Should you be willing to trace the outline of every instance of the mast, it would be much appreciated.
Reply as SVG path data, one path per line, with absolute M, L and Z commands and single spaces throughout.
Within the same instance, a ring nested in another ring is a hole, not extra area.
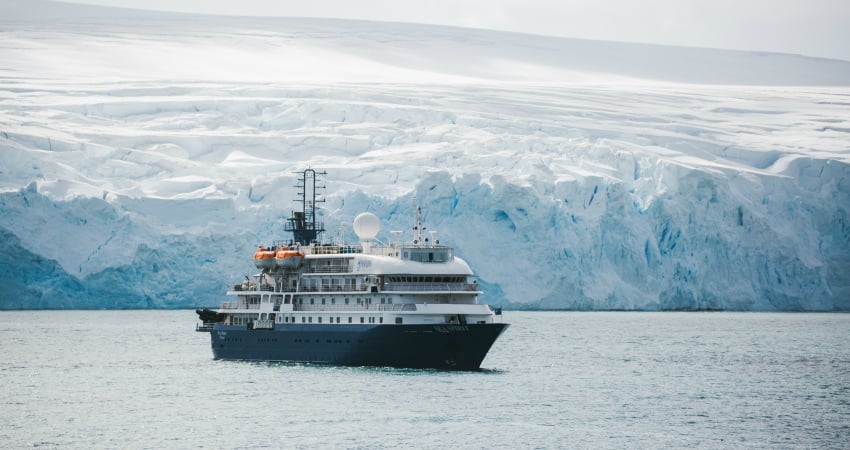
M 292 211 L 292 217 L 288 218 L 284 229 L 293 233 L 294 242 L 304 246 L 317 241 L 318 236 L 325 231 L 323 222 L 316 222 L 317 203 L 324 203 L 325 199 L 321 195 L 326 186 L 320 181 L 319 176 L 327 175 L 327 171 L 317 172 L 312 169 L 307 169 L 302 172 L 298 172 L 298 183 L 295 187 L 299 188 L 298 197 L 294 202 L 301 202 L 301 211 Z
M 414 239 L 413 244 L 419 246 L 423 245 L 422 238 L 422 232 L 426 229 L 422 225 L 422 214 L 421 207 L 417 206 L 416 207 L 414 225 L 413 229 L 414 233 Z

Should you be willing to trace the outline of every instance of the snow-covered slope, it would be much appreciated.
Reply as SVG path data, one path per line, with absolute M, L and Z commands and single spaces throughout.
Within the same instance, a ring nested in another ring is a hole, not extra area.
M 225 286 L 250 273 L 253 246 L 285 236 L 281 219 L 293 209 L 294 171 L 309 167 L 327 169 L 328 201 L 322 217 L 332 230 L 366 209 L 383 218 L 385 230 L 410 228 L 414 195 L 426 212 L 426 222 L 475 269 L 491 303 L 553 308 L 807 310 L 850 310 L 850 63 L 797 56 L 596 42 L 430 26 L 322 20 L 201 17 L 14 0 L 0 4 L 0 278 L 0 308 L 81 307 L 181 307 L 218 304 Z

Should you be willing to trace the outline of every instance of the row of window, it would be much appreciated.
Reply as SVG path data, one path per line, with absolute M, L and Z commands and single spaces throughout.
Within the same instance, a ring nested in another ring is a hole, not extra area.
M 358 297 L 355 299 L 357 305 L 364 304 L 372 304 L 372 298 L 362 298 Z M 392 304 L 394 300 L 390 297 L 380 297 L 380 304 Z M 310 298 L 308 303 L 312 305 L 317 303 L 315 298 Z M 346 296 L 343 303 L 346 305 L 350 304 L 350 299 Z M 327 303 L 327 299 L 323 297 L 320 300 L 321 304 L 323 305 Z M 305 303 L 303 298 L 298 298 L 298 304 L 302 305 Z M 330 298 L 330 304 L 336 304 L 336 298 Z
M 293 343 L 310 343 L 313 342 L 309 339 L 294 339 Z M 339 344 L 343 343 L 341 339 L 330 340 L 332 339 L 326 339 L 324 343 L 335 343 Z M 350 345 L 351 341 L 347 339 L 344 342 L 345 343 Z M 357 340 L 357 344 L 363 344 L 363 340 Z M 315 339 L 315 343 L 319 343 L 322 341 L 319 339 Z
M 246 325 L 252 323 L 256 320 L 256 316 L 238 314 L 231 317 L 231 325 Z M 315 323 L 327 323 L 331 324 L 335 323 L 340 324 L 342 320 L 341 316 L 329 317 L 318 316 Z M 383 324 L 383 316 L 376 317 L 372 316 L 369 317 L 359 316 L 359 323 L 363 324 L 367 323 L 372 324 L 378 323 Z M 283 316 L 283 323 L 296 323 L 296 317 L 292 316 Z M 313 323 L 314 316 L 301 316 L 301 323 Z M 354 323 L 354 317 L 347 315 L 347 323 L 351 324 Z M 402 324 L 402 317 L 396 317 L 395 324 Z M 264 313 L 260 316 L 263 321 L 271 317 Z M 279 315 L 278 321 L 281 319 Z
M 450 249 L 437 249 L 427 248 L 415 249 L 411 248 L 409 249 L 405 249 L 403 253 L 403 259 L 421 262 L 445 262 L 451 259 L 451 253 Z
M 466 276 L 406 276 L 388 276 L 387 280 L 392 283 L 466 283 Z
M 362 315 L 359 319 L 360 324 L 367 323 L 367 318 L 369 323 L 376 323 L 376 317 L 365 317 L 365 319 Z M 313 323 L 313 316 L 301 316 L 301 323 Z M 338 317 L 329 317 L 326 323 L 341 323 L 341 317 L 337 316 Z M 284 323 L 296 323 L 296 317 L 284 316 Z M 349 315 L 346 322 L 350 324 L 353 323 L 353 317 Z M 317 323 L 323 323 L 323 317 L 319 316 L 317 319 Z M 383 317 L 378 317 L 377 323 L 383 323 Z M 398 320 L 395 322 L 399 323 Z

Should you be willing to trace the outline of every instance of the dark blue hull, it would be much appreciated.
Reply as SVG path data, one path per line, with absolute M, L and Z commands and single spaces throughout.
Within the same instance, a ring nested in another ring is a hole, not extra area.
M 220 323 L 214 325 L 211 333 L 212 348 L 215 359 L 278 361 L 316 363 L 352 366 L 383 366 L 407 368 L 430 368 L 456 370 L 477 370 L 493 343 L 508 325 L 502 323 L 455 325 L 370 325 L 350 324 L 328 325 L 292 324 L 277 324 L 274 330 L 250 330 L 243 326 L 226 326 Z

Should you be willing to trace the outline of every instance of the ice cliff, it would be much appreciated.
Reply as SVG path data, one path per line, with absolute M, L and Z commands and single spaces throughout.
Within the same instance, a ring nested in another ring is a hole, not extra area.
M 849 310 L 850 306 L 850 63 L 797 56 L 592 42 L 452 28 L 358 22 L 205 17 L 126 11 L 52 3 L 12 1 L 0 6 L 0 218 L 0 308 L 129 308 L 217 306 L 226 287 L 251 272 L 254 245 L 285 237 L 282 220 L 294 207 L 294 171 L 310 167 L 327 170 L 328 200 L 322 213 L 331 239 L 339 232 L 354 241 L 349 223 L 361 211 L 372 211 L 384 221 L 384 230 L 410 228 L 414 201 L 424 207 L 426 225 L 470 263 L 486 292 L 483 301 L 515 307 L 607 309 Z

